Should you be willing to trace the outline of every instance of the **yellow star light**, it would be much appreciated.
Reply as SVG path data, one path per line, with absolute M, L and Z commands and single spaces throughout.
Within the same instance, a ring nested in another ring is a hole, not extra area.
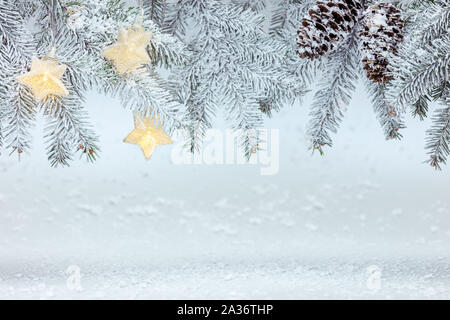
M 127 30 L 121 29 L 118 36 L 117 42 L 103 51 L 102 56 L 112 61 L 116 69 L 119 74 L 124 74 L 136 69 L 141 65 L 150 63 L 150 58 L 146 49 L 152 36 L 151 32 L 146 32 L 142 27 L 136 26 Z
M 143 152 L 146 159 L 150 159 L 153 152 L 158 145 L 172 144 L 173 142 L 170 137 L 163 131 L 162 126 L 157 117 L 152 119 L 151 121 L 149 117 L 143 117 L 138 114 L 134 115 L 135 128 L 124 140 L 124 142 L 135 144 L 140 146 Z
M 32 63 L 31 70 L 27 73 L 17 78 L 18 82 L 29 87 L 32 91 L 34 98 L 39 101 L 44 99 L 49 95 L 62 96 L 66 96 L 70 94 L 61 79 L 67 68 L 66 65 L 59 64 L 57 60 L 53 58 L 47 57 L 40 59 L 36 57 L 32 57 Z

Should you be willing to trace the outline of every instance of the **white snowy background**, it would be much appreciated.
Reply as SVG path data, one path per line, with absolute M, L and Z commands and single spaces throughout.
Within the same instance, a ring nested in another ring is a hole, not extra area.
M 131 112 L 122 108 L 117 101 L 92 94 L 86 106 L 100 136 L 101 157 L 94 165 L 75 160 L 69 168 L 50 168 L 43 145 L 41 120 L 36 127 L 32 155 L 26 155 L 18 162 L 16 157 L 0 155 L 0 299 L 79 299 L 91 298 L 214 299 L 236 299 L 387 298 L 450 298 L 450 167 L 438 173 L 425 164 L 424 137 L 430 122 L 409 118 L 404 140 L 399 142 L 385 141 L 363 88 L 358 88 L 339 132 L 335 137 L 335 146 L 322 156 L 308 152 L 305 131 L 312 94 L 307 96 L 302 106 L 287 107 L 267 123 L 267 127 L 280 129 L 280 169 L 277 175 L 261 177 L 258 165 L 176 165 L 171 162 L 171 146 L 159 147 L 150 161 L 146 161 L 138 147 L 121 142 L 133 127 Z M 67 268 L 74 265 L 80 267 L 82 291 L 72 290 L 67 285 Z M 370 284 L 370 267 L 378 269 L 379 286 Z

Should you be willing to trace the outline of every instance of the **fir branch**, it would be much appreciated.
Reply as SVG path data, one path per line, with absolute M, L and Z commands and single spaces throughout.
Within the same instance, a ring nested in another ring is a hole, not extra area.
M 450 150 L 449 146 L 450 140 L 450 106 L 448 103 L 447 106 L 443 108 L 437 109 L 433 117 L 433 124 L 432 128 L 427 131 L 427 143 L 426 147 L 430 156 L 428 162 L 430 165 L 438 170 L 442 170 L 441 165 L 446 163 Z
M 262 114 L 257 106 L 256 99 L 252 101 L 246 98 L 245 93 L 241 92 L 241 88 L 235 87 L 230 88 L 231 93 L 234 97 L 228 104 L 226 108 L 227 119 L 233 123 L 233 128 L 237 132 L 241 142 L 240 144 L 246 159 L 248 160 L 252 154 L 256 152 L 259 148 L 260 142 L 259 135 L 259 131 L 263 124 L 263 119 Z
M 272 15 L 270 23 L 269 32 L 272 35 L 279 35 L 285 31 L 286 29 L 290 29 L 295 32 L 293 36 L 295 40 L 296 32 L 303 17 L 304 17 L 308 10 L 317 0 L 278 0 L 272 2 L 273 9 L 272 10 Z M 289 25 L 293 25 L 292 29 Z M 295 45 L 295 41 L 293 41 Z
M 202 84 L 194 80 L 189 87 L 187 94 L 186 92 L 187 99 L 185 100 L 187 108 L 186 111 L 185 119 L 187 123 L 186 127 L 188 136 L 185 145 L 191 152 L 199 151 L 202 142 L 206 134 L 207 129 L 211 128 L 212 122 L 212 118 L 215 113 L 215 102 L 216 100 L 215 93 L 210 86 Z M 197 77 L 193 76 L 194 79 Z
M 392 105 L 407 106 L 416 102 L 422 97 L 426 95 L 432 90 L 439 86 L 444 81 L 449 81 L 450 54 L 447 48 L 450 48 L 450 38 L 441 40 L 438 40 L 424 50 L 419 58 L 413 54 L 409 55 L 411 50 L 405 49 L 397 60 L 396 71 L 398 74 L 396 79 L 392 83 L 393 92 L 394 99 Z
M 277 49 L 280 53 L 284 53 L 282 60 L 278 67 L 282 76 L 280 80 L 276 81 L 281 88 L 284 84 L 286 89 L 268 90 L 268 94 L 259 99 L 267 116 L 270 116 L 272 110 L 278 110 L 286 104 L 292 104 L 307 92 L 306 87 L 312 83 L 321 67 L 321 60 L 312 61 L 307 59 L 299 59 L 296 52 L 297 46 L 294 40 L 296 36 L 298 27 L 298 21 L 301 21 L 307 10 L 313 2 L 313 0 L 303 1 L 281 0 L 271 4 L 274 6 L 274 10 L 269 30 L 269 35 L 277 42 Z
M 252 10 L 259 13 L 266 9 L 267 3 L 266 5 L 266 1 L 262 0 L 232 0 L 232 3 L 236 5 L 241 7 L 244 10 Z
M 260 147 L 261 141 L 260 136 L 260 132 L 263 121 L 260 113 L 258 114 L 253 110 L 255 110 L 254 106 L 248 106 L 238 114 L 238 116 L 235 120 L 239 129 L 236 130 L 240 139 L 240 146 L 242 151 L 243 149 L 244 156 L 248 161 L 253 154 L 260 150 L 259 145 Z
M 183 0 L 176 0 L 172 1 L 168 1 L 166 8 L 166 12 L 163 24 L 163 31 L 171 35 L 176 36 L 179 38 L 183 36 L 186 32 L 186 28 L 187 24 L 186 17 L 189 16 L 189 8 L 192 2 Z
M 60 165 L 65 166 L 69 166 L 69 161 L 71 161 L 73 157 L 73 147 L 71 141 L 68 140 L 67 133 L 68 135 L 66 124 L 61 118 L 55 118 L 46 128 L 46 132 L 45 138 L 47 139 L 46 143 L 48 144 L 47 149 L 47 156 L 51 166 L 56 167 Z
M 440 2 L 439 4 L 435 4 L 435 3 L 428 5 L 425 12 L 424 11 L 420 12 L 422 19 L 425 17 L 427 18 L 425 27 L 423 28 L 422 35 L 422 41 L 426 42 L 430 42 L 436 39 L 448 34 L 450 27 L 450 4 L 448 3 Z
M 448 80 L 448 72 L 450 60 L 450 39 L 448 35 L 449 12 L 449 5 L 447 1 L 436 0 L 430 1 L 413 1 L 409 0 L 402 2 L 405 11 L 409 17 L 406 24 L 406 35 L 397 58 L 393 62 L 394 69 L 392 73 L 394 80 L 390 84 L 390 93 L 392 104 L 404 107 L 413 106 L 423 118 L 428 96 L 440 85 Z
M 148 17 L 159 26 L 162 26 L 163 23 L 165 18 L 166 6 L 167 6 L 166 1 L 168 0 L 140 0 L 143 1 L 143 6 L 145 14 Z
M 327 56 L 326 61 L 322 63 L 327 66 L 319 86 L 319 90 L 315 93 L 312 108 L 310 114 L 312 118 L 308 129 L 308 133 L 311 138 L 311 149 L 319 151 L 322 155 L 324 145 L 332 146 L 332 140 L 329 132 L 336 133 L 343 116 L 344 109 L 350 102 L 352 92 L 355 88 L 354 82 L 357 78 L 356 68 L 359 62 L 359 58 L 355 30 L 348 37 L 345 44 Z
M 430 98 L 426 95 L 422 96 L 420 96 L 417 101 L 413 104 L 413 109 L 412 113 L 414 117 L 415 117 L 419 116 L 420 120 L 424 120 L 427 116 L 428 112 L 428 105 L 430 101 Z
M 34 49 L 32 38 L 23 26 L 23 18 L 15 1 L 0 0 L 0 72 L 2 75 L 2 81 L 0 81 L 0 125 L 1 129 L 0 136 L 0 147 L 3 143 L 12 148 L 11 153 L 15 151 L 21 153 L 29 149 L 31 140 L 29 130 L 31 126 L 30 120 L 34 119 L 33 103 L 28 100 L 23 88 L 17 88 L 17 84 L 15 80 L 16 76 L 25 71 L 27 66 L 29 57 L 33 53 Z
M 2 60 L 10 63 L 11 64 L 23 64 L 24 60 L 28 57 L 33 50 L 32 39 L 27 31 L 23 28 L 23 19 L 14 2 L 6 0 L 0 0 L 0 67 L 2 64 Z
M 271 17 L 269 29 L 269 34 L 274 35 L 279 34 L 280 30 L 284 29 L 288 19 L 289 13 L 289 8 L 290 0 L 279 0 L 273 3 L 272 15 Z
M 95 135 L 87 121 L 83 109 L 80 105 L 80 98 L 73 95 L 65 98 L 51 96 L 46 99 L 43 104 L 44 113 L 48 119 L 48 124 L 45 129 L 45 137 L 48 145 L 47 150 L 48 158 L 52 166 L 57 166 L 59 165 L 68 166 L 76 150 L 81 151 L 88 161 L 92 162 L 95 161 L 99 151 L 97 144 L 98 139 Z
M 167 34 L 162 32 L 153 25 L 149 24 L 148 29 L 152 32 L 153 36 L 150 43 L 150 50 L 149 52 L 153 65 L 157 65 L 164 66 L 166 69 L 175 65 L 180 65 L 185 63 L 188 61 L 187 50 L 183 43 L 175 38 Z
M 432 98 L 432 99 L 436 100 L 440 99 L 445 98 L 445 94 L 450 90 L 450 81 L 443 80 L 438 86 L 431 90 L 430 95 Z
M 372 99 L 373 107 L 381 126 L 383 129 L 386 139 L 401 139 L 402 136 L 399 130 L 405 128 L 404 122 L 401 116 L 401 110 L 392 105 L 389 104 L 386 94 L 387 89 L 385 84 L 374 83 L 366 78 L 366 84 L 368 92 Z
M 20 154 L 30 149 L 31 145 L 32 137 L 29 130 L 33 127 L 36 115 L 36 105 L 30 91 L 25 87 L 18 85 L 17 88 L 10 88 L 11 91 L 9 95 L 10 99 L 7 103 L 7 107 L 4 113 L 5 122 L 4 123 L 4 136 L 6 143 L 6 147 L 11 149 L 11 154 L 15 152 Z
M 212 118 L 218 106 L 224 108 L 234 129 L 239 130 L 250 137 L 247 133 L 260 125 L 261 113 L 258 109 L 258 101 L 270 101 L 279 105 L 287 101 L 292 101 L 305 91 L 302 83 L 292 81 L 292 78 L 287 79 L 279 66 L 283 64 L 285 59 L 284 48 L 280 42 L 270 39 L 260 26 L 265 19 L 253 10 L 245 10 L 237 1 L 229 5 L 225 5 L 219 1 L 183 1 L 184 8 L 176 10 L 178 20 L 189 19 L 191 15 L 196 17 L 188 28 L 195 30 L 196 37 L 186 44 L 191 51 L 189 64 L 175 69 L 181 80 L 179 94 L 181 102 L 186 103 L 186 116 L 189 138 L 188 145 L 191 151 L 197 150 L 207 130 L 211 125 Z M 255 149 L 254 138 L 241 139 L 252 144 L 247 150 Z M 173 33 L 182 34 L 186 29 L 182 22 L 182 29 Z M 186 39 L 187 35 L 180 35 L 180 39 Z M 252 113 L 255 116 L 253 120 L 249 117 Z

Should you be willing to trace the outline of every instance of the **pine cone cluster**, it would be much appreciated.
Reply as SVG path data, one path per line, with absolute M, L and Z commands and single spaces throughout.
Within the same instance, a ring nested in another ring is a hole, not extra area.
M 365 11 L 364 26 L 360 33 L 363 51 L 365 55 L 362 61 L 368 78 L 374 82 L 383 83 L 393 79 L 389 74 L 389 59 L 398 54 L 397 49 L 403 38 L 402 31 L 405 22 L 401 18 L 400 12 L 397 8 L 390 4 L 384 3 L 378 3 L 371 6 Z
M 344 40 L 360 17 L 362 5 L 358 0 L 330 0 L 328 1 L 319 1 L 308 11 L 309 17 L 302 20 L 302 26 L 297 32 L 297 44 L 299 48 L 297 52 L 301 58 L 306 58 L 313 60 L 318 58 L 327 52 L 333 50 L 340 42 Z

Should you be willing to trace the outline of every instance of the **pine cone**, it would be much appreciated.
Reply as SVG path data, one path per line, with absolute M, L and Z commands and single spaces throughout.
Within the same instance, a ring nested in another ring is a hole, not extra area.
M 350 32 L 360 16 L 362 7 L 359 0 L 332 0 L 328 1 L 318 1 L 309 11 L 309 18 L 302 19 L 302 26 L 297 32 L 297 44 L 299 48 L 297 52 L 301 58 L 306 58 L 313 60 L 323 55 L 327 52 L 333 50 L 339 43 L 343 41 Z
M 379 3 L 371 6 L 365 11 L 364 26 L 360 33 L 363 51 L 365 55 L 362 61 L 364 64 L 364 69 L 367 73 L 367 77 L 374 82 L 382 83 L 391 80 L 392 76 L 388 75 L 389 71 L 389 60 L 398 54 L 398 47 L 403 38 L 402 31 L 405 22 L 401 18 L 400 12 L 397 8 L 390 4 L 383 3 Z

